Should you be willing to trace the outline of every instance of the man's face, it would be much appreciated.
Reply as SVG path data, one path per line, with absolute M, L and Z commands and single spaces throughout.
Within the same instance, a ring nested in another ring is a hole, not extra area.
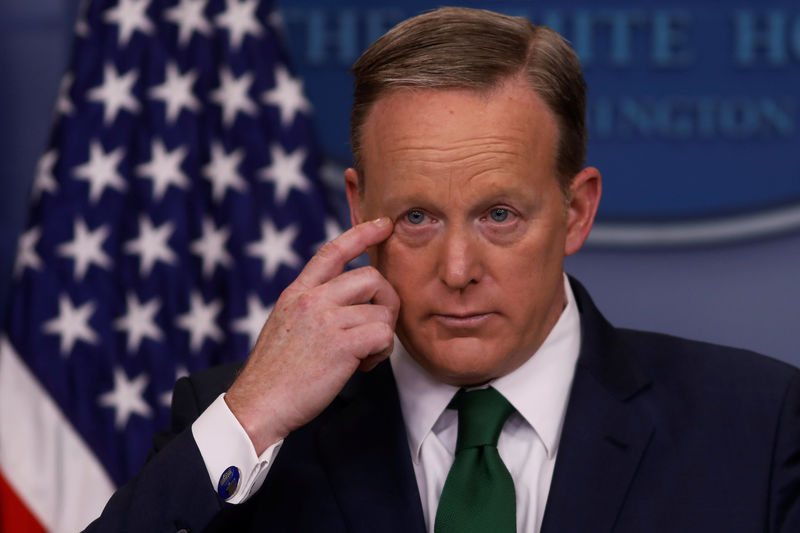
M 413 358 L 439 381 L 456 385 L 478 384 L 513 371 L 536 351 L 558 319 L 565 303 L 562 275 L 563 257 L 579 248 L 589 230 L 575 230 L 576 214 L 559 189 L 554 166 L 558 132 L 555 119 L 542 100 L 523 84 L 511 81 L 486 94 L 462 90 L 398 90 L 379 99 L 368 116 L 362 136 L 365 190 L 359 192 L 355 170 L 345 173 L 353 222 L 388 216 L 395 222 L 393 236 L 368 252 L 371 262 L 394 287 L 402 301 L 396 333 Z

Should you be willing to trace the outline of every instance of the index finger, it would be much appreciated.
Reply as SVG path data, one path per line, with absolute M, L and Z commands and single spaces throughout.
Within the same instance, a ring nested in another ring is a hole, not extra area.
M 368 247 L 379 243 L 385 240 L 391 235 L 393 226 L 389 217 L 383 217 L 356 225 L 333 240 L 323 245 L 317 253 L 312 257 L 296 279 L 295 282 L 308 288 L 320 285 L 332 279 L 342 273 L 347 263 L 365 252 Z

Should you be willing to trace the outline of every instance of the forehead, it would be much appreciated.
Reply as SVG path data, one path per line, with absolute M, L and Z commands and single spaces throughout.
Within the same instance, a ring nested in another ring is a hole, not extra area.
M 557 139 L 557 125 L 552 113 L 542 99 L 522 82 L 511 80 L 488 91 L 429 89 L 399 89 L 382 96 L 374 105 L 365 122 L 362 140 L 363 170 L 367 182 L 377 175 L 385 187 L 387 179 L 407 181 L 426 176 L 439 178 L 451 174 L 462 177 L 497 172 L 520 172 L 555 175 L 555 158 Z

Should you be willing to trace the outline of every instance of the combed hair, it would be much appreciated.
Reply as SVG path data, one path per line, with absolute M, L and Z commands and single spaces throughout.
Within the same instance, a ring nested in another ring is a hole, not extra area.
M 535 25 L 526 18 L 509 16 L 485 10 L 447 7 L 434 10 L 401 22 L 367 48 L 351 69 L 354 76 L 354 100 L 351 112 L 350 139 L 355 167 L 363 181 L 361 134 L 366 119 L 374 103 L 387 92 L 399 88 L 462 89 L 488 92 L 503 81 L 516 76 L 524 76 L 536 94 L 545 102 L 556 118 L 559 130 L 556 168 L 562 191 L 566 192 L 572 177 L 584 167 L 587 140 L 585 118 L 586 87 L 578 57 L 561 36 L 547 27 Z

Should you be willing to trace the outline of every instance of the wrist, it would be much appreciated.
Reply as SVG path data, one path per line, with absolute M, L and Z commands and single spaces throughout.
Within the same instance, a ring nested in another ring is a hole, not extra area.
M 268 447 L 284 439 L 290 433 L 289 429 L 284 429 L 274 411 L 269 408 L 266 412 L 252 409 L 252 402 L 242 401 L 233 388 L 224 395 L 224 400 L 229 409 L 244 430 L 253 445 L 257 455 L 261 455 Z

